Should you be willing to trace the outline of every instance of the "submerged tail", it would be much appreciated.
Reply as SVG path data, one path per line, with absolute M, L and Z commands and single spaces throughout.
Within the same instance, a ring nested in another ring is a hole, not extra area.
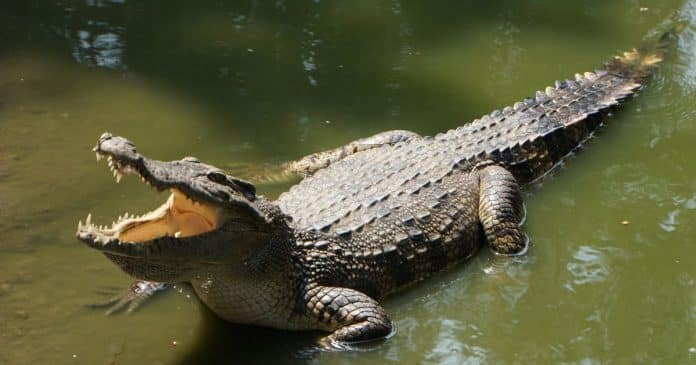
M 641 84 L 662 61 L 668 49 L 673 32 L 664 33 L 657 41 L 648 44 L 638 49 L 634 49 L 617 56 L 613 59 L 605 64 L 605 70 L 619 77 Z
M 663 35 L 659 40 L 641 48 L 626 52 L 606 63 L 603 69 L 576 75 L 574 80 L 556 81 L 555 86 L 536 93 L 535 97 L 527 99 L 501 111 L 496 111 L 462 127 L 444 134 L 440 139 L 451 140 L 469 155 L 476 155 L 476 159 L 486 159 L 493 160 L 507 167 L 515 176 L 520 184 L 525 184 L 545 174 L 590 136 L 599 125 L 607 112 L 635 93 L 646 81 L 650 74 L 663 59 L 672 37 L 671 32 Z
M 608 112 L 621 104 L 628 98 L 632 96 L 647 82 L 649 77 L 664 59 L 672 38 L 672 32 L 666 32 L 657 41 L 647 42 L 640 48 L 622 53 L 604 64 L 604 68 L 593 72 L 587 72 L 582 75 L 576 74 L 574 81 L 565 80 L 567 93 L 560 92 L 557 94 L 563 94 L 558 112 L 563 113 L 562 109 L 568 110 L 568 114 L 557 123 L 551 124 L 549 129 L 537 134 L 536 138 L 530 138 L 524 145 L 533 149 L 537 148 L 537 156 L 514 168 L 519 174 L 521 180 L 531 181 L 549 172 L 554 166 L 591 136 L 601 123 Z M 557 104 L 555 98 L 551 98 L 552 104 Z

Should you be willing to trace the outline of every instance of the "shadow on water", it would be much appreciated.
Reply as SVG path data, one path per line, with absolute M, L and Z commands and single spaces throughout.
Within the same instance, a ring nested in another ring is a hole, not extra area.
M 209 310 L 203 306 L 200 323 L 198 325 L 195 342 L 188 353 L 182 355 L 177 363 L 182 365 L 187 364 L 214 364 L 225 363 L 233 359 L 235 363 L 244 364 L 264 364 L 277 363 L 280 359 L 288 363 L 304 363 L 319 356 L 320 351 L 316 346 L 316 341 L 322 334 L 318 332 L 292 332 L 260 327 L 235 324 L 223 321 Z

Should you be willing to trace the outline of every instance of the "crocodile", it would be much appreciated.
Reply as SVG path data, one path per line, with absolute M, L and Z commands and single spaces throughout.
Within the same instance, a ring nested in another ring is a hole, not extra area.
M 609 113 L 643 86 L 665 55 L 667 35 L 651 45 L 616 56 L 599 69 L 561 81 L 520 102 L 443 133 L 427 138 L 410 131 L 386 131 L 329 151 L 315 153 L 285 166 L 304 178 L 274 201 L 257 194 L 255 185 L 190 156 L 176 161 L 159 161 L 141 155 L 129 139 L 104 133 L 94 149 L 98 160 L 105 157 L 118 182 L 124 174 L 134 174 L 156 190 L 172 192 L 162 206 L 140 216 L 125 214 L 109 226 L 96 226 L 90 216 L 78 223 L 77 238 L 107 257 L 128 274 L 139 280 L 117 304 L 137 303 L 165 283 L 189 282 L 200 300 L 217 315 L 226 321 L 292 330 L 317 330 L 327 332 L 318 341 L 329 348 L 344 348 L 354 343 L 387 338 L 393 331 L 392 321 L 378 299 L 472 257 L 485 243 L 498 255 L 523 255 L 531 244 L 521 225 L 525 214 L 520 188 L 548 173 L 594 133 Z

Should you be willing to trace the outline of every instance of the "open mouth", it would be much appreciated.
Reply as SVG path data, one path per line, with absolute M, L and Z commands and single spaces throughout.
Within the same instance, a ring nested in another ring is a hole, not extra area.
M 105 158 L 118 183 L 124 175 L 131 174 L 139 176 L 143 182 L 158 190 L 168 189 L 171 193 L 165 203 L 151 211 L 138 216 L 127 213 L 121 216 L 109 226 L 101 226 L 93 224 L 89 214 L 84 224 L 81 220 L 78 224 L 77 233 L 78 238 L 92 246 L 111 244 L 146 243 L 162 237 L 182 238 L 199 235 L 216 229 L 220 226 L 221 216 L 221 208 L 205 202 L 196 201 L 175 187 L 165 186 L 151 179 L 151 175 L 136 161 L 120 160 L 108 153 L 100 150 L 95 148 L 98 161 Z

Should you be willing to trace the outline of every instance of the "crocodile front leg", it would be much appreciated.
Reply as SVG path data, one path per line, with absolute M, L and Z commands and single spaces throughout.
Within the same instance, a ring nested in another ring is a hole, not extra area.
M 125 308 L 128 315 L 138 308 L 149 298 L 155 293 L 168 287 L 163 283 L 140 280 L 136 280 L 127 289 L 104 302 L 88 305 L 91 307 L 109 307 L 105 314 L 108 315 L 118 312 Z
M 342 348 L 345 344 L 370 341 L 384 338 L 392 332 L 392 323 L 385 310 L 375 300 L 363 293 L 349 288 L 322 286 L 317 285 L 310 288 L 306 293 L 304 297 L 309 318 L 318 322 L 316 326 L 333 332 L 319 341 L 321 345 L 328 348 Z
M 484 230 L 487 241 L 491 248 L 499 254 L 514 255 L 525 253 L 530 240 L 520 227 L 524 214 L 523 202 L 516 180 L 512 174 L 503 167 L 495 165 L 489 165 L 479 169 L 479 218 Z

